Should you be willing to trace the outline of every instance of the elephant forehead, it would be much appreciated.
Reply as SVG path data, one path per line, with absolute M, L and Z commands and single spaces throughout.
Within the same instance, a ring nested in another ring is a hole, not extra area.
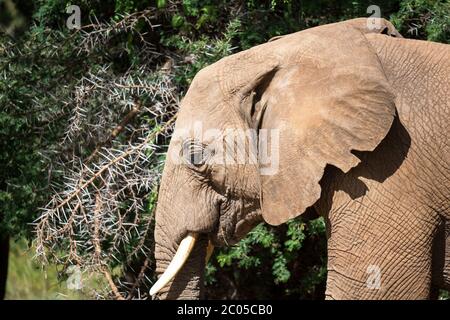
M 200 103 L 196 106 L 192 105 L 188 107 L 182 107 L 178 113 L 175 127 L 175 131 L 180 130 L 202 132 L 213 130 L 238 129 L 244 128 L 245 124 L 243 120 L 233 108 L 233 107 L 222 101 L 212 106 L 206 107 Z

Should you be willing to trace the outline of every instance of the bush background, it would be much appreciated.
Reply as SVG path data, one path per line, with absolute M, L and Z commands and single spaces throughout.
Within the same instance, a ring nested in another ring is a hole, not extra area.
M 143 104 L 162 95 L 158 93 L 126 91 L 116 100 L 105 98 L 99 90 L 83 104 L 86 117 L 74 142 L 64 138 L 73 122 L 74 101 L 79 83 L 93 75 L 106 78 L 103 83 L 114 83 L 115 79 L 126 79 L 132 83 L 154 83 L 161 74 L 168 72 L 173 94 L 180 99 L 198 70 L 225 56 L 264 42 L 273 37 L 336 21 L 368 16 L 367 7 L 374 4 L 380 7 L 382 16 L 390 20 L 405 37 L 449 43 L 450 38 L 449 15 L 449 1 L 427 0 L 380 1 L 314 0 L 307 1 L 279 0 L 262 1 L 252 0 L 159 0 L 155 1 L 133 0 L 34 0 L 0 0 L 0 221 L 0 233 L 12 237 L 12 254 L 7 298 L 56 298 L 49 290 L 64 293 L 60 297 L 86 298 L 96 296 L 86 289 L 82 292 L 70 293 L 56 282 L 67 278 L 68 264 L 79 264 L 82 268 L 93 254 L 78 248 L 79 263 L 67 258 L 68 245 L 63 238 L 46 246 L 45 251 L 49 256 L 46 269 L 54 287 L 48 290 L 48 283 L 26 291 L 27 286 L 36 285 L 43 276 L 41 268 L 29 260 L 36 247 L 28 244 L 36 240 L 36 220 L 54 195 L 64 189 L 64 180 L 74 159 L 85 161 L 118 123 L 128 109 L 115 112 L 114 103 L 119 102 L 128 107 L 130 100 L 137 99 Z M 326 278 L 326 239 L 323 219 L 297 219 L 277 228 L 261 224 L 236 246 L 217 250 L 207 268 L 207 297 L 219 299 L 323 299 Z M 103 257 L 119 291 L 128 298 L 144 298 L 154 278 L 152 259 L 147 260 L 143 271 L 143 260 L 152 254 L 151 222 L 157 191 L 157 181 L 163 159 L 162 153 L 170 138 L 170 132 L 152 141 L 158 156 L 156 161 L 146 164 L 154 168 L 155 182 L 137 196 L 143 203 L 137 215 L 145 222 L 143 229 L 119 245 L 105 238 L 101 245 L 108 254 Z M 143 111 L 133 118 L 122 135 L 102 148 L 112 148 L 133 140 L 136 129 L 157 130 L 167 119 L 162 108 L 157 117 L 150 112 Z M 66 28 L 66 8 L 72 4 L 80 6 L 84 33 Z M 110 107 L 110 123 L 96 124 L 96 117 Z M 118 297 L 97 283 L 102 298 Z M 141 253 L 133 253 L 140 239 L 146 239 Z M 123 27 L 120 23 L 132 15 L 139 17 Z M 149 22 L 138 15 L 143 12 L 148 16 Z M 126 285 L 136 281 L 138 289 Z M 94 41 L 89 45 L 82 41 L 88 38 Z

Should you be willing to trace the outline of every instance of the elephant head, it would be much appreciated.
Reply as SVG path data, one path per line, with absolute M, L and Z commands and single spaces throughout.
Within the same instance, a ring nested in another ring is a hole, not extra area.
M 357 19 L 344 22 L 322 26 L 295 33 L 225 58 L 202 70 L 197 74 L 182 102 L 169 148 L 160 188 L 156 216 L 155 239 L 156 273 L 163 274 L 151 290 L 151 295 L 159 292 L 160 298 L 201 298 L 208 242 L 217 246 L 234 244 L 258 223 L 263 220 L 273 225 L 278 225 L 303 213 L 321 197 L 320 182 L 327 164 L 332 165 L 346 172 L 357 165 L 360 160 L 351 151 L 371 151 L 378 145 L 390 129 L 395 113 L 394 99 L 377 56 L 365 37 L 367 32 L 383 32 L 394 36 L 398 34 L 389 22 L 381 20 L 381 29 L 367 30 L 367 19 Z

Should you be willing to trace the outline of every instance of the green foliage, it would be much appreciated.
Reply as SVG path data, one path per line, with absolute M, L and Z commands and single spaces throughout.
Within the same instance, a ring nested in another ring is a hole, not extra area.
M 439 295 L 439 300 L 450 300 L 450 292 L 445 290 L 440 290 Z
M 222 273 L 232 269 L 234 271 L 228 275 L 238 288 L 245 288 L 249 286 L 253 289 L 253 293 L 257 292 L 257 298 L 266 298 L 273 297 L 272 292 L 277 291 L 284 296 L 307 299 L 316 298 L 322 294 L 326 273 L 325 263 L 326 259 L 325 226 L 322 218 L 306 221 L 298 218 L 288 222 L 285 226 L 275 228 L 262 223 L 256 227 L 242 240 L 235 246 L 221 249 L 213 256 L 212 261 L 207 270 L 207 283 L 211 285 L 209 293 L 214 298 L 218 288 L 213 276 L 220 276 L 216 272 Z M 250 298 L 244 290 L 237 293 L 239 298 Z M 308 256 L 308 260 L 302 260 Z
M 115 9 L 116 13 L 128 13 L 139 10 L 138 9 L 138 8 L 142 2 L 143 1 L 135 0 L 119 0 L 115 1 Z
M 239 30 L 241 25 L 239 20 L 232 20 L 227 25 L 221 38 L 217 39 L 212 38 L 205 35 L 200 37 L 198 40 L 192 40 L 188 38 L 177 35 L 165 36 L 164 34 L 161 38 L 161 43 L 165 46 L 185 56 L 185 64 L 182 65 L 176 70 L 175 79 L 180 86 L 187 87 L 193 79 L 196 73 L 203 68 L 228 55 L 233 52 L 233 41 L 239 34 Z
M 446 0 L 403 0 L 400 4 L 400 10 L 396 13 L 392 15 L 391 20 L 398 30 L 404 35 L 408 37 L 446 43 L 450 43 L 450 1 Z
M 59 115 L 57 102 L 52 95 L 64 89 L 59 86 L 65 83 L 62 71 L 70 68 L 67 58 L 68 51 L 59 62 L 53 61 L 53 68 L 47 68 L 50 51 L 49 48 L 40 45 L 48 41 L 60 41 L 61 37 L 57 33 L 50 35 L 37 28 L 30 31 L 24 43 L 16 43 L 17 48 L 26 44 L 26 51 L 14 48 L 8 52 L 0 50 L 0 103 L 2 107 L 0 111 L 0 169 L 2 173 L 0 177 L 0 210 L 3 214 L 3 222 L 0 226 L 2 232 L 7 231 L 13 235 L 20 236 L 31 229 L 29 223 L 33 221 L 36 216 L 37 207 L 44 204 L 43 200 L 48 192 L 48 175 L 49 163 L 41 151 L 45 149 L 50 152 L 49 141 L 53 140 L 61 126 L 51 118 Z M 31 107 L 38 105 L 45 105 L 44 109 Z M 7 44 L 7 38 L 1 37 L 0 41 Z

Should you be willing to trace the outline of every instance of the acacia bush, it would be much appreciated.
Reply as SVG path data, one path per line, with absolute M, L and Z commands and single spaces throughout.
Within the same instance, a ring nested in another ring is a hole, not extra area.
M 282 0 L 261 1 L 163 0 L 154 1 L 134 0 L 79 1 L 57 0 L 19 1 L 8 0 L 0 3 L 0 219 L 0 232 L 32 240 L 42 263 L 56 263 L 62 278 L 66 277 L 68 268 L 75 265 L 87 274 L 94 272 L 104 276 L 108 286 L 97 291 L 98 298 L 147 298 L 148 289 L 155 280 L 153 254 L 153 213 L 156 203 L 158 184 L 178 105 L 194 76 L 200 69 L 230 54 L 266 41 L 272 37 L 322 24 L 367 15 L 366 10 L 371 1 L 306 1 Z M 320 218 L 309 220 L 299 218 L 279 227 L 261 224 L 236 246 L 216 250 L 207 268 L 207 297 L 212 298 L 290 298 L 323 299 L 326 275 L 326 245 L 324 221 Z M 449 42 L 448 1 L 377 1 L 384 17 L 390 18 L 406 37 Z M 76 3 L 81 9 L 82 29 L 68 30 L 66 7 Z

